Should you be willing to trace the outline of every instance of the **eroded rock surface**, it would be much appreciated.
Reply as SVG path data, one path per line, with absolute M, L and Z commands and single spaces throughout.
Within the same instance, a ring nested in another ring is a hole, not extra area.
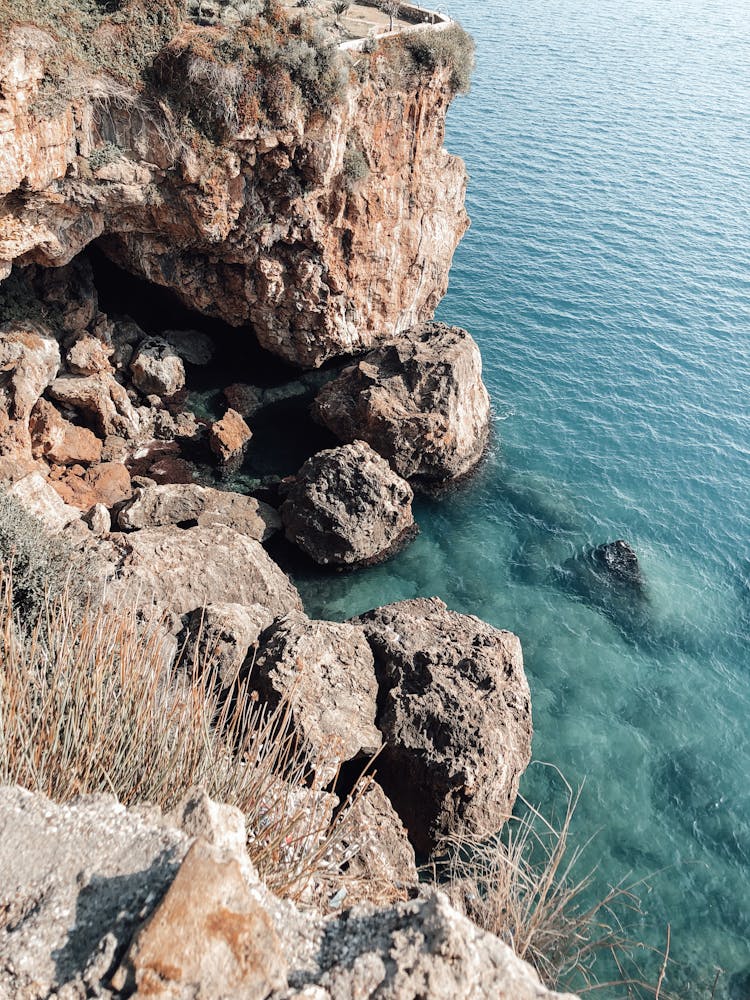
M 399 548 L 417 532 L 411 508 L 413 490 L 369 445 L 357 440 L 353 444 L 320 452 L 308 460 L 289 483 L 285 483 L 286 497 L 280 511 L 287 537 L 320 564 L 363 565 L 382 561 Z
M 323 388 L 316 398 L 312 414 L 344 442 L 359 438 L 369 443 L 402 477 L 426 484 L 438 484 L 466 475 L 480 460 L 488 439 L 490 423 L 490 401 L 482 379 L 481 359 L 478 347 L 467 331 L 439 323 L 426 323 L 422 328 L 411 330 L 384 347 L 376 348 Z
M 428 854 L 442 836 L 466 832 L 483 836 L 499 830 L 512 812 L 520 777 L 530 761 L 532 728 L 530 697 L 518 638 L 510 632 L 497 630 L 480 619 L 450 611 L 439 598 L 404 601 L 371 611 L 353 621 L 362 627 L 373 651 L 380 688 L 377 722 L 386 744 L 378 760 L 378 778 L 401 817 L 418 852 Z
M 148 337 L 141 342 L 130 364 L 130 368 L 134 385 L 145 395 L 153 394 L 166 397 L 173 396 L 185 386 L 185 370 L 183 361 L 176 349 L 166 339 L 155 337 Z
M 222 525 L 210 525 L 176 531 L 171 527 L 147 529 L 112 536 L 118 556 L 119 587 L 145 603 L 155 599 L 156 604 L 182 615 L 209 604 L 222 603 L 260 604 L 278 615 L 302 608 L 301 599 L 291 581 L 269 557 L 259 542 Z
M 194 484 L 171 484 L 167 485 L 150 485 L 139 489 L 132 501 L 118 512 L 118 525 L 125 530 L 133 530 L 171 525 L 193 525 L 208 526 L 214 524 L 222 524 L 259 541 L 267 540 L 280 526 L 280 520 L 274 509 L 261 501 L 242 494 L 222 491 Z
M 302 613 L 291 613 L 280 618 L 262 635 L 260 648 L 249 676 L 249 683 L 274 705 L 283 697 L 289 697 L 294 728 L 316 759 L 318 776 L 324 784 L 333 778 L 337 764 L 359 756 L 371 756 L 381 745 L 381 736 L 375 725 L 377 687 L 371 652 L 361 630 L 350 624 L 310 620 Z
M 250 656 L 248 669 L 252 672 L 258 640 L 261 632 L 272 624 L 274 616 L 271 611 L 259 605 L 246 606 L 234 603 L 208 605 L 193 612 L 188 618 L 184 662 L 189 666 L 195 665 L 215 672 L 223 689 L 229 687 L 236 678 L 241 668 Z

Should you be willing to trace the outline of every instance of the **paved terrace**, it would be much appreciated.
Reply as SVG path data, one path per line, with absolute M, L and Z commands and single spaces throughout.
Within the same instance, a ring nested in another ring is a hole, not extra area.
M 309 13 L 317 13 L 331 23 L 337 25 L 342 35 L 341 48 L 354 49 L 360 47 L 366 38 L 380 38 L 429 26 L 439 31 L 453 22 L 448 16 L 414 4 L 406 3 L 401 4 L 399 14 L 393 18 L 393 32 L 390 31 L 390 17 L 380 9 L 376 1 L 370 2 L 353 3 L 345 14 L 337 18 L 332 11 L 332 4 L 326 0 L 318 0 L 306 9 Z M 282 0 L 285 6 L 298 9 L 297 0 Z

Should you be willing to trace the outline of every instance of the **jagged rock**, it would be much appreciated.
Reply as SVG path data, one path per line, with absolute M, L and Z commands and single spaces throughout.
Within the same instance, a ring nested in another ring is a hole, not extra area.
M 270 704 L 276 704 L 284 697 L 289 697 L 294 727 L 316 759 L 316 772 L 323 785 L 333 778 L 338 762 L 350 760 L 361 755 L 372 755 L 381 745 L 381 737 L 375 725 L 377 686 L 370 649 L 361 631 L 352 625 L 310 620 L 302 612 L 283 615 L 263 634 L 249 681 Z
M 570 995 L 558 994 L 543 987 L 533 969 L 514 954 L 511 948 L 458 913 L 440 891 L 425 890 L 419 898 L 387 908 L 359 905 L 336 918 L 312 924 L 290 939 L 288 947 L 292 952 L 289 977 L 291 989 L 274 1000 L 340 1000 L 355 997 L 359 1000 L 538 1000 L 576 1000 Z
M 231 685 L 250 653 L 250 670 L 254 661 L 250 648 L 256 645 L 262 631 L 270 626 L 274 616 L 268 609 L 258 605 L 246 606 L 234 603 L 212 604 L 194 611 L 189 617 L 187 624 L 188 635 L 185 645 L 185 662 L 189 665 L 196 664 L 202 667 L 206 665 L 215 670 L 222 688 L 227 688 Z
M 43 458 L 51 464 L 59 464 L 63 465 L 96 463 L 101 459 L 102 443 L 90 430 L 73 424 L 63 418 L 54 406 L 45 399 L 39 399 L 31 413 L 29 425 L 31 435 L 32 453 L 35 458 Z
M 57 375 L 61 361 L 58 343 L 48 332 L 29 323 L 11 323 L 0 327 L 0 455 L 10 460 L 31 461 L 31 442 L 29 430 L 29 420 L 33 408 L 45 390 Z
M 130 369 L 133 383 L 144 395 L 154 394 L 159 397 L 171 397 L 185 386 L 185 370 L 183 360 L 173 346 L 163 338 L 150 337 L 142 341 L 130 364 Z
M 343 441 L 364 439 L 403 477 L 427 484 L 437 484 L 463 476 L 480 460 L 488 439 L 490 423 L 489 397 L 482 381 L 479 347 L 465 330 L 440 323 L 427 323 L 420 329 L 408 331 L 390 344 L 372 351 L 320 391 L 313 407 L 313 415 Z
M 62 469 L 53 469 L 50 476 L 50 484 L 66 503 L 84 512 L 99 504 L 109 508 L 131 497 L 132 493 L 131 479 L 128 470 L 122 463 L 106 462 L 85 469 L 76 465 Z
M 110 360 L 114 352 L 114 348 L 104 343 L 98 338 L 88 335 L 77 340 L 68 351 L 66 357 L 67 368 L 71 373 L 81 375 L 92 375 L 100 373 L 111 373 L 115 370 Z
M 357 441 L 352 444 L 320 452 L 308 460 L 286 486 L 286 497 L 280 511 L 288 539 L 297 545 L 317 562 L 323 564 L 363 565 L 382 561 L 399 548 L 416 533 L 411 507 L 413 491 L 368 444 Z
M 345 834 L 344 847 L 352 850 L 353 855 L 347 867 L 347 875 L 361 883 L 365 892 L 378 895 L 380 899 L 392 901 L 397 898 L 406 898 L 406 891 L 419 882 L 414 850 L 409 841 L 406 829 L 380 785 L 373 780 L 367 789 L 354 804 Z M 347 896 L 345 904 L 350 905 L 351 900 Z
M 214 354 L 213 342 L 209 336 L 199 331 L 193 330 L 166 330 L 159 334 L 161 338 L 171 345 L 184 362 L 197 366 L 204 366 L 210 363 Z
M 146 924 L 137 933 L 122 965 L 111 981 L 116 990 L 138 990 L 138 995 L 169 1000 L 192 1000 L 197 996 L 209 1000 L 240 996 L 249 1000 L 265 1000 L 272 991 L 286 986 L 286 965 L 271 918 L 250 893 L 237 860 L 199 840 L 190 849 L 167 892 Z
M 37 1000 L 50 995 L 65 984 L 79 984 L 80 991 L 71 995 L 82 998 L 87 995 L 83 979 L 86 968 L 108 934 L 115 940 L 102 975 L 106 976 L 115 957 L 120 957 L 136 927 L 150 911 L 172 881 L 190 842 L 185 834 L 149 820 L 136 810 L 127 810 L 108 795 L 87 796 L 70 805 L 56 805 L 43 796 L 12 787 L 0 787 L 0 894 L 5 910 L 4 930 L 0 938 L 0 994 L 4 985 L 10 997 Z
M 99 537 L 108 533 L 111 529 L 111 517 L 108 509 L 103 503 L 97 503 L 90 508 L 84 516 L 84 520 L 89 526 L 94 535 Z
M 128 440 L 138 440 L 144 431 L 142 416 L 132 404 L 124 387 L 118 383 L 110 373 L 104 372 L 95 375 L 83 376 L 69 375 L 57 377 L 50 387 L 49 393 L 53 399 L 85 414 L 93 421 L 95 428 L 101 436 L 120 436 Z
M 226 473 L 237 469 L 241 464 L 248 444 L 252 436 L 252 432 L 239 413 L 229 408 L 223 417 L 212 424 L 209 430 L 209 444 L 212 451 L 217 457 Z
M 514 634 L 496 629 L 474 617 L 450 611 L 438 598 L 405 601 L 379 608 L 353 620 L 362 627 L 372 649 L 380 688 L 378 722 L 386 746 L 378 759 L 378 778 L 409 831 L 410 839 L 419 853 L 428 854 L 442 836 L 465 832 L 482 836 L 499 830 L 512 811 L 520 778 L 530 759 L 532 729 L 529 687 L 524 673 L 520 642 Z
M 234 602 L 248 605 L 259 604 L 277 615 L 303 608 L 300 597 L 290 580 L 269 557 L 259 542 L 222 525 L 200 526 L 176 532 L 173 527 L 145 529 L 127 534 L 112 535 L 112 540 L 119 554 L 120 587 L 142 602 L 152 599 L 180 616 L 210 604 Z
M 213 802 L 196 789 L 166 818 L 155 807 L 124 808 L 108 795 L 85 796 L 68 805 L 58 805 L 41 795 L 9 787 L 0 788 L 0 893 L 4 928 L 0 940 L 0 993 L 14 1000 L 40 1000 L 54 995 L 69 1000 L 103 996 L 135 979 L 143 994 L 183 998 L 272 997 L 276 1000 L 423 1000 L 575 1000 L 543 989 L 531 968 L 513 955 L 511 949 L 461 916 L 441 893 L 426 889 L 410 902 L 379 908 L 367 903 L 328 918 L 276 898 L 262 884 L 241 851 L 244 823 L 237 810 Z
M 50 531 L 58 532 L 79 521 L 81 515 L 79 510 L 65 503 L 49 482 L 41 473 L 34 471 L 20 478 L 8 488 L 8 493 L 30 512 L 41 520 Z
M 242 494 L 217 490 L 193 484 L 155 485 L 138 490 L 132 501 L 119 512 L 118 519 L 119 528 L 127 530 L 185 524 L 189 526 L 223 524 L 249 537 L 265 542 L 280 526 L 280 520 L 275 510 L 266 503 Z

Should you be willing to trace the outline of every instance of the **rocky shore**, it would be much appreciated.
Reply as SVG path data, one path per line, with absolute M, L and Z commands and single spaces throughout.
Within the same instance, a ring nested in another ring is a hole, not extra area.
M 48 22 L 10 21 L 0 49 L 0 476 L 1 489 L 76 553 L 90 591 L 112 608 L 136 606 L 142 622 L 158 617 L 172 655 L 189 663 L 211 658 L 220 690 L 244 689 L 262 706 L 287 705 L 286 725 L 310 762 L 308 785 L 324 791 L 332 814 L 368 765 L 378 775 L 355 804 L 344 868 L 363 890 L 349 896 L 345 887 L 316 910 L 279 899 L 262 883 L 247 857 L 243 814 L 196 791 L 167 816 L 151 805 L 125 808 L 101 794 L 59 805 L 21 788 L 0 788 L 0 998 L 102 996 L 295 998 L 553 997 L 505 943 L 471 924 L 436 889 L 420 886 L 417 865 L 448 838 L 493 836 L 511 814 L 533 738 L 530 697 L 518 638 L 431 598 L 384 606 L 343 624 L 309 619 L 293 582 L 268 552 L 269 543 L 292 546 L 321 567 L 355 569 L 389 558 L 415 536 L 414 493 L 455 484 L 474 470 L 488 442 L 491 413 L 478 348 L 467 331 L 431 321 L 465 225 L 463 165 L 442 146 L 445 113 L 455 90 L 451 67 L 437 58 L 405 73 L 393 51 L 360 52 L 342 69 L 347 85 L 325 114 L 302 108 L 292 96 L 269 119 L 241 101 L 208 131 L 174 141 L 175 74 L 206 82 L 210 48 L 225 28 L 192 24 L 169 7 L 175 20 L 143 81 L 103 92 L 104 69 L 76 63 L 76 83 L 47 111 L 43 99 L 63 43 Z M 259 425 L 280 399 L 298 395 L 312 404 L 290 436 L 320 424 L 333 446 L 311 452 L 293 474 L 267 476 L 255 491 L 240 490 Z M 117 265 L 173 291 L 196 313 L 193 326 L 138 322 L 132 314 L 103 308 L 87 246 L 93 241 Z M 270 387 L 238 362 L 222 384 L 222 412 L 209 415 L 196 399 L 218 345 L 199 313 L 230 323 L 235 333 L 301 368 L 329 367 L 315 379 L 292 370 Z M 103 19 L 94 30 L 115 33 L 137 5 L 121 21 Z

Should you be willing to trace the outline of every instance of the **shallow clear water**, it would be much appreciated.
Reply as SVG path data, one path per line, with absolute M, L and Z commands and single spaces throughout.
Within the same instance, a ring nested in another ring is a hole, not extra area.
M 645 893 L 646 933 L 662 944 L 667 920 L 672 925 L 672 991 L 685 998 L 709 997 L 715 965 L 725 968 L 716 997 L 750 997 L 750 896 L 750 653 L 750 120 L 750 10 L 739 0 L 493 0 L 453 0 L 448 9 L 475 34 L 479 47 L 474 89 L 451 110 L 447 145 L 466 159 L 472 179 L 468 199 L 473 225 L 456 255 L 449 293 L 438 316 L 468 327 L 481 345 L 498 430 L 490 457 L 470 486 L 444 499 L 416 504 L 422 533 L 409 550 L 383 567 L 351 575 L 299 578 L 309 613 L 342 618 L 393 600 L 437 593 L 451 606 L 515 631 L 522 637 L 534 708 L 534 758 L 555 763 L 573 785 L 586 781 L 574 828 L 582 840 L 599 831 L 589 853 L 600 884 L 655 872 Z M 636 546 L 645 573 L 647 600 L 605 607 L 566 589 L 558 568 L 583 547 L 620 537 Z M 554 793 L 548 770 L 536 766 L 524 780 L 525 795 L 544 804 Z

